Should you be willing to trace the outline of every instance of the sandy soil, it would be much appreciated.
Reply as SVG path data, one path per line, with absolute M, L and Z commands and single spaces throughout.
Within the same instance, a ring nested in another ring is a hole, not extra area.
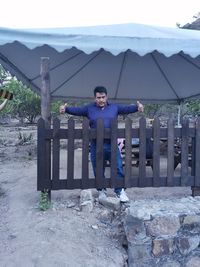
M 120 220 L 119 219 L 121 213 L 108 210 L 96 201 L 92 212 L 81 211 L 79 204 L 80 190 L 74 190 L 56 191 L 52 192 L 52 207 L 46 211 L 42 211 L 38 208 L 40 193 L 36 191 L 37 168 L 36 155 L 36 127 L 31 126 L 27 127 L 5 126 L 0 126 L 0 164 L 1 168 L 0 179 L 0 212 L 1 216 L 0 223 L 0 266 L 5 267 L 69 267 L 86 267 L 90 266 L 95 267 L 107 266 L 112 267 L 121 267 L 126 266 L 126 251 L 122 245 L 123 233 Z M 177 198 L 191 194 L 190 188 L 155 188 L 157 189 L 149 188 L 144 189 L 133 188 L 131 189 L 126 189 L 131 201 L 143 198 Z M 20 144 L 19 133 L 28 135 L 32 132 L 33 138 L 30 144 Z M 76 163 L 80 164 L 79 153 L 76 154 L 77 158 Z M 96 190 L 92 190 L 94 197 L 97 197 Z M 113 195 L 112 190 L 108 190 L 109 194 Z M 76 169 L 80 171 L 80 166 L 77 165 Z

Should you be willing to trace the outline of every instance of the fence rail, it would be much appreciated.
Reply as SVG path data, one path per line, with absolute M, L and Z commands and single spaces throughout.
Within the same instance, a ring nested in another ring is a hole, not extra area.
M 60 121 L 56 118 L 53 122 L 52 128 L 46 128 L 44 120 L 40 119 L 38 122 L 38 160 L 37 189 L 41 191 L 46 190 L 101 188 L 111 188 L 120 186 L 125 187 L 146 187 L 183 186 L 200 187 L 200 120 L 198 120 L 195 127 L 191 128 L 187 119 L 183 120 L 182 128 L 175 128 L 172 119 L 169 119 L 166 128 L 161 128 L 159 119 L 155 117 L 152 128 L 146 127 L 146 120 L 143 116 L 139 122 L 139 128 L 133 128 L 131 119 L 127 118 L 125 122 L 125 129 L 118 128 L 118 124 L 117 120 L 113 120 L 110 129 L 104 129 L 103 122 L 100 118 L 97 123 L 97 129 L 90 129 L 88 120 L 84 118 L 81 129 L 75 127 L 75 122 L 73 118 L 69 119 L 67 129 L 60 127 Z M 117 166 L 116 162 L 117 150 L 117 138 L 125 138 L 125 162 L 124 171 L 125 175 L 124 179 L 116 179 L 117 173 Z M 111 147 L 110 177 L 104 178 L 103 171 L 103 145 L 104 139 L 110 139 Z M 89 176 L 89 168 L 90 164 L 89 157 L 89 148 L 91 139 L 96 139 L 97 152 L 96 157 L 97 164 L 96 171 L 96 178 Z M 140 142 L 139 149 L 139 156 L 138 160 L 139 164 L 137 177 L 132 175 L 132 138 L 139 138 Z M 76 164 L 75 151 L 75 141 L 78 139 L 82 141 L 82 164 L 81 177 L 75 177 L 75 168 Z M 153 170 L 151 176 L 147 175 L 146 166 L 146 138 L 152 138 L 153 142 L 153 155 L 152 162 Z M 63 138 L 67 140 L 67 147 L 66 152 L 67 156 L 65 177 L 60 177 L 60 142 Z M 181 169 L 179 177 L 174 175 L 175 153 L 175 144 L 179 139 L 180 149 L 180 159 Z M 166 144 L 166 175 L 161 176 L 161 161 L 160 144 L 161 140 L 165 140 Z M 189 156 L 191 163 L 189 165 Z

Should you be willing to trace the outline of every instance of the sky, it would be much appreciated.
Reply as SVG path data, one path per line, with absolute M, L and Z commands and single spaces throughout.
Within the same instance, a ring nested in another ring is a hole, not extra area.
M 176 27 L 176 23 L 180 23 L 180 26 L 192 21 L 193 16 L 199 12 L 200 12 L 200 0 L 69 0 L 36 0 L 32 1 L 28 0 L 12 0 L 8 1 L 4 0 L 0 0 L 0 6 L 1 10 L 0 19 L 0 27 L 17 28 L 40 28 L 63 27 L 85 26 L 102 25 L 128 23 L 136 23 L 169 27 Z

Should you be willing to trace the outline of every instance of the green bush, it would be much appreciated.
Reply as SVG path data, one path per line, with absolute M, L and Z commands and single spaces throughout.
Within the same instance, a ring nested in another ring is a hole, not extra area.
M 53 101 L 51 104 L 51 112 L 53 116 L 59 115 L 59 110 L 61 105 L 63 105 L 63 101 Z
M 28 88 L 18 81 L 13 79 L 9 84 L 9 90 L 13 92 L 14 96 L 14 97 L 10 104 L 11 104 L 11 115 L 17 118 L 22 121 L 26 120 L 31 123 L 34 123 L 37 116 L 40 115 L 41 111 L 41 102 L 40 97 L 29 88 Z
M 46 189 L 45 191 L 40 193 L 39 208 L 40 210 L 45 211 L 49 209 L 51 207 L 51 203 L 49 199 L 48 192 Z
M 31 133 L 27 134 L 25 133 L 21 133 L 23 132 L 19 131 L 18 136 L 19 141 L 19 145 L 29 144 L 32 143 L 33 139 L 33 134 Z

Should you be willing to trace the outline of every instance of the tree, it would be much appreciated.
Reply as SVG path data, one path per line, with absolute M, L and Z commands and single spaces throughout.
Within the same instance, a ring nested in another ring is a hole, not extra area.
M 200 101 L 198 100 L 191 100 L 190 102 L 189 100 L 186 104 L 187 109 L 187 113 L 185 113 L 191 115 L 195 117 L 195 116 L 199 116 L 200 114 Z
M 2 66 L 1 64 L 0 66 L 0 86 L 2 86 L 6 83 L 9 82 L 10 78 L 9 80 L 9 73 L 6 71 L 5 70 Z
M 11 104 L 11 108 L 10 111 L 11 115 L 23 122 L 25 118 L 28 122 L 33 123 L 35 122 L 36 117 L 40 115 L 41 113 L 41 102 L 40 97 L 29 88 L 23 85 L 22 83 L 15 79 L 12 79 L 7 86 L 9 91 L 13 91 L 14 97 Z
M 29 121 L 27 122 L 33 123 L 38 115 L 42 112 L 39 111 L 41 110 L 40 105 L 40 97 L 25 86 L 20 82 L 14 78 L 11 78 L 3 87 L 3 89 L 7 90 L 13 93 L 14 96 L 12 101 L 8 101 L 10 102 L 4 110 L 4 114 L 9 114 L 13 117 L 19 119 L 23 123 L 25 119 Z
M 18 119 L 22 122 L 26 119 L 27 121 L 31 123 L 35 122 L 36 117 L 41 114 L 41 102 L 40 97 L 29 88 L 23 85 L 22 82 L 18 81 L 16 78 L 11 76 L 9 72 L 7 72 L 0 64 L 0 85 L 2 89 L 7 90 L 13 93 L 14 95 L 13 100 L 8 102 L 10 103 L 6 106 L 6 107 L 1 114 L 2 116 L 6 113 Z

